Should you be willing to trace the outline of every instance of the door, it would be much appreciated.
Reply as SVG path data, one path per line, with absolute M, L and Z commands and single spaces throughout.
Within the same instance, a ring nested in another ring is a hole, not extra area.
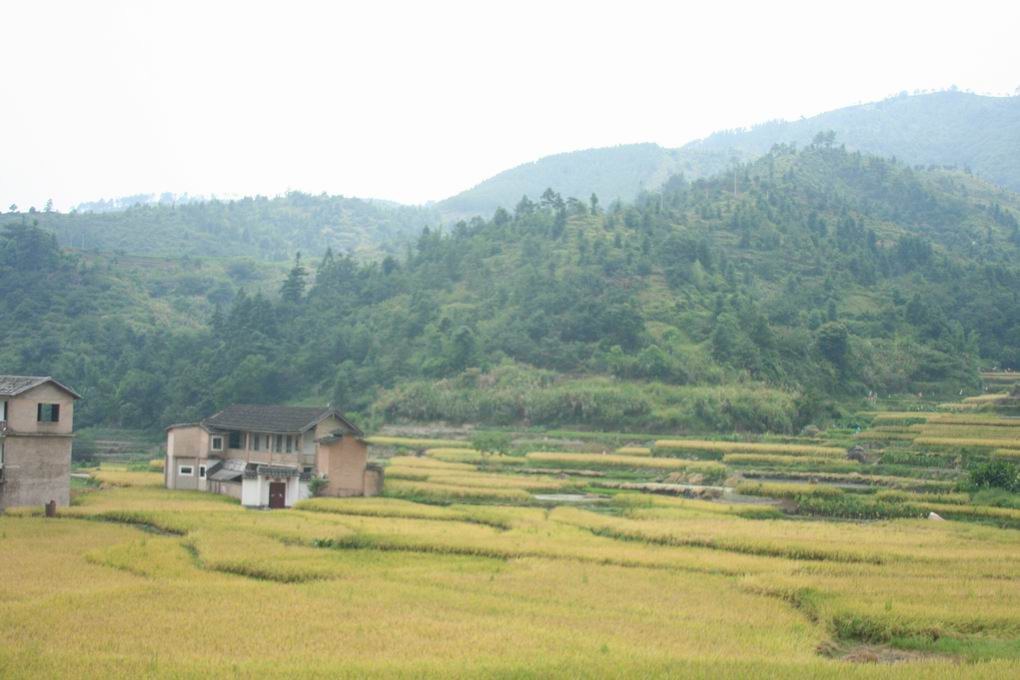
M 273 509 L 280 508 L 285 508 L 286 488 L 286 483 L 280 482 L 271 482 L 269 486 L 269 508 Z

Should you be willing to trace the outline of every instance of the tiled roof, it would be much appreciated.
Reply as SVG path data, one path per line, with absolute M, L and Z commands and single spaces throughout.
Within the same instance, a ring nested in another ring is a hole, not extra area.
M 0 396 L 14 396 L 40 385 L 48 382 L 52 383 L 70 394 L 77 399 L 82 398 L 79 394 L 70 388 L 51 377 L 45 376 L 28 376 L 0 375 Z
M 234 430 L 279 433 L 300 433 L 332 414 L 348 426 L 355 435 L 363 435 L 361 431 L 351 423 L 338 411 L 330 407 L 298 407 L 267 405 L 232 405 L 211 416 L 204 419 L 201 424 L 208 428 L 220 430 Z
M 228 459 L 219 462 L 210 467 L 207 473 L 207 477 L 213 481 L 233 481 L 239 479 L 243 474 L 247 465 L 246 461 L 239 459 Z

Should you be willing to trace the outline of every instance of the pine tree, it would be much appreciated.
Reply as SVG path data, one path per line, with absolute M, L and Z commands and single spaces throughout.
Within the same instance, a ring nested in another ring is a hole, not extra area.
M 299 251 L 295 257 L 294 265 L 290 271 L 286 280 L 281 288 L 281 298 L 286 302 L 293 304 L 297 304 L 302 300 L 305 291 L 307 274 L 301 263 L 301 255 Z

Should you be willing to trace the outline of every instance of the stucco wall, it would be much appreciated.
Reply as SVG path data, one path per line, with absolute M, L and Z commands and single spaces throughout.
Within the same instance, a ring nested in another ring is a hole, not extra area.
M 15 432 L 70 434 L 73 430 L 74 399 L 66 391 L 47 383 L 33 388 L 15 397 L 7 397 L 7 420 L 9 429 Z M 39 423 L 37 406 L 41 403 L 59 404 L 59 421 L 55 423 Z
M 189 457 L 175 457 L 173 470 L 174 482 L 172 488 L 180 490 L 199 490 L 199 480 L 198 459 Z M 190 476 L 186 475 L 181 475 L 179 471 L 182 466 L 188 466 L 192 468 L 192 473 Z
M 364 473 L 367 462 L 367 447 L 363 442 L 352 436 L 345 436 L 333 442 L 320 442 L 317 463 L 318 473 L 326 475 L 328 481 L 324 495 L 335 496 L 359 496 L 364 494 Z
M 4 442 L 4 468 L 5 483 L 0 486 L 0 508 L 41 505 L 53 500 L 60 506 L 67 506 L 69 502 L 71 450 L 72 437 L 16 436 L 7 436 Z

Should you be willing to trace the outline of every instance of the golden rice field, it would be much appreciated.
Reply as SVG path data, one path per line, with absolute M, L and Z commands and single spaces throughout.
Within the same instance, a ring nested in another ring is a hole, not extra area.
M 0 517 L 0 677 L 640 677 L 1005 678 L 1020 673 L 1020 532 L 975 524 L 918 520 L 836 522 L 785 518 L 773 508 L 630 493 L 616 494 L 597 510 L 575 507 L 516 507 L 492 498 L 481 504 L 428 504 L 395 498 L 309 499 L 290 511 L 248 511 L 223 496 L 168 491 L 121 477 L 121 484 L 88 491 L 54 520 L 26 508 Z M 524 475 L 491 473 L 470 465 L 404 456 L 390 465 L 426 480 L 387 479 L 387 485 L 414 483 L 519 491 Z
M 740 442 L 729 442 L 725 441 L 685 439 L 683 440 L 659 440 L 655 442 L 655 448 L 664 452 L 706 451 L 727 454 L 734 453 L 792 455 L 802 455 L 820 457 L 842 457 L 846 454 L 844 449 L 834 447 L 798 444 Z
M 718 463 L 710 461 L 697 461 L 673 458 L 668 458 L 641 456 L 631 456 L 611 454 L 592 454 L 545 452 L 531 452 L 526 456 L 529 461 L 540 463 L 552 463 L 576 466 L 596 465 L 602 467 L 666 470 L 676 470 L 700 473 L 724 471 L 724 467 Z

